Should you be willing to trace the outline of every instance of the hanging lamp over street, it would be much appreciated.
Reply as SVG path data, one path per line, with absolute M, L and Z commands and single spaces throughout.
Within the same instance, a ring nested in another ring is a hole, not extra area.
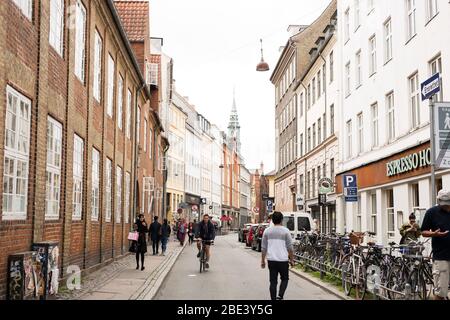
M 264 61 L 263 54 L 263 50 L 262 39 L 260 39 L 261 45 L 261 59 L 260 63 L 258 63 L 256 70 L 259 72 L 263 72 L 268 71 L 270 70 L 269 65 Z

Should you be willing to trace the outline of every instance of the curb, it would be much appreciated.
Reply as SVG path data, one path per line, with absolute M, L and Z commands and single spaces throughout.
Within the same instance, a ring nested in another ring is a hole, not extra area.
M 130 300 L 152 300 L 155 296 L 159 290 L 162 284 L 172 269 L 175 263 L 179 256 L 184 250 L 188 242 L 185 242 L 182 248 L 159 266 L 155 270 L 149 277 L 146 282 L 141 288 L 144 287 L 142 290 L 138 289 L 139 290 L 128 299 Z
M 323 283 L 323 282 L 316 279 L 315 278 L 295 269 L 290 269 L 291 272 L 300 277 L 306 280 L 319 287 L 325 291 L 343 300 L 351 301 L 355 299 L 353 299 L 340 292 L 340 291 L 336 289 L 330 285 Z

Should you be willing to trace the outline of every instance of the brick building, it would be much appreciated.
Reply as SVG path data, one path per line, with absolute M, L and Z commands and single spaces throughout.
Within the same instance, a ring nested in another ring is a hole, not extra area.
M 157 133 L 156 142 L 164 149 L 167 145 L 158 137 L 162 129 L 158 124 L 157 110 L 149 110 L 150 93 L 143 75 L 143 64 L 136 52 L 135 42 L 131 46 L 112 0 L 65 0 L 57 1 L 7 0 L 0 2 L 0 37 L 5 40 L 0 43 L 0 126 L 5 129 L 0 130 L 0 184 L 3 196 L 0 206 L 0 300 L 6 297 L 7 261 L 9 254 L 30 250 L 33 243 L 43 241 L 55 241 L 59 243 L 59 259 L 60 277 L 65 277 L 68 265 L 78 265 L 83 271 L 106 263 L 128 251 L 127 235 L 134 215 L 133 211 L 136 143 L 136 110 L 141 107 L 141 134 L 145 116 Z M 161 153 L 154 153 L 153 160 L 157 160 Z M 143 147 L 142 136 L 139 145 Z

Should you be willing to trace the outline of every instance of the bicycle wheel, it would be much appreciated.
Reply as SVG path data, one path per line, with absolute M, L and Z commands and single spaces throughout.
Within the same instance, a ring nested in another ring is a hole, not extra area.
M 367 277 L 367 273 L 366 268 L 364 265 L 360 265 L 359 268 L 358 273 L 357 286 L 360 300 L 364 300 L 366 294 L 367 288 L 367 283 L 366 281 Z
M 201 274 L 204 269 L 204 251 L 202 248 L 200 258 L 199 257 L 200 264 L 200 272 Z
M 343 271 L 343 283 L 344 291 L 347 296 L 350 296 L 353 285 L 353 281 L 355 272 L 354 268 L 353 263 L 351 263 L 344 266 Z
M 389 290 L 387 290 L 387 294 L 389 299 L 392 300 L 398 300 L 403 298 L 403 295 L 396 292 L 403 292 L 405 288 L 406 282 L 406 278 L 402 269 L 400 265 L 394 265 L 391 269 L 388 278 L 386 286 Z

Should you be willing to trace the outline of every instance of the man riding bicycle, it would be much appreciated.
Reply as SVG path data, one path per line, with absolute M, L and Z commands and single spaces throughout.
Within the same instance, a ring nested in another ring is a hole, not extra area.
M 202 221 L 198 223 L 196 236 L 197 242 L 197 247 L 199 251 L 197 257 L 199 258 L 201 254 L 201 248 L 202 242 L 205 247 L 206 255 L 206 262 L 205 267 L 209 269 L 210 251 L 210 244 L 214 241 L 215 237 L 215 229 L 213 224 L 210 220 L 208 214 L 204 214 Z

